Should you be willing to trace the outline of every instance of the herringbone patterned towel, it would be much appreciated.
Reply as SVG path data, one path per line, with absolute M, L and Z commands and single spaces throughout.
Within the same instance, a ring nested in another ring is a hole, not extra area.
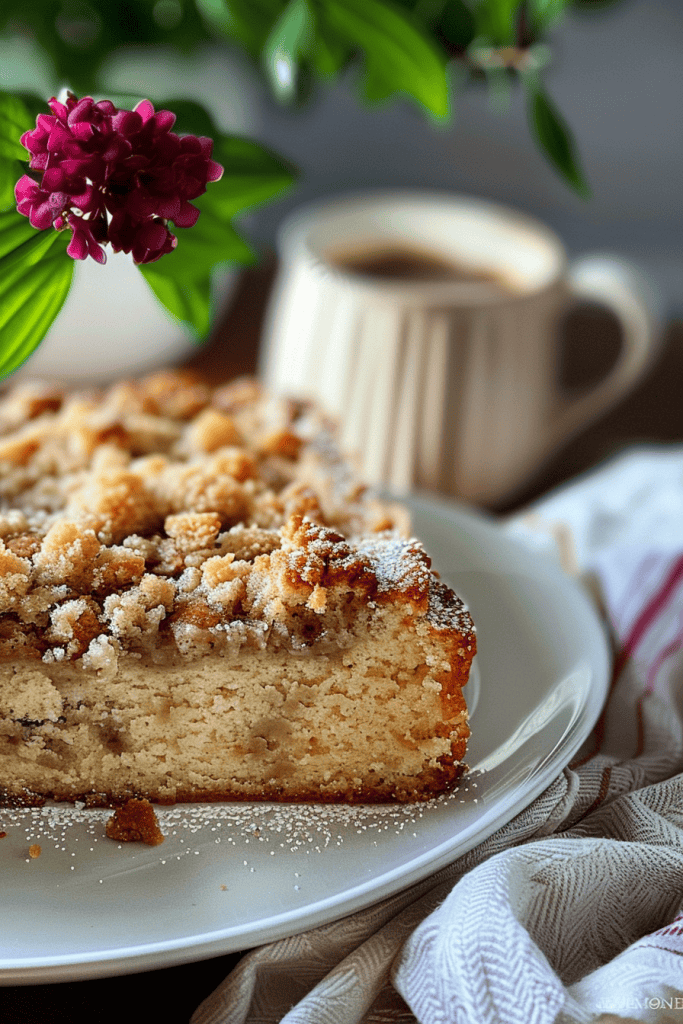
M 619 1019 L 683 1023 L 683 450 L 633 452 L 551 497 L 507 528 L 535 543 L 556 535 L 565 564 L 581 575 L 601 603 L 615 637 L 615 670 L 606 710 L 585 747 L 542 796 L 514 820 L 448 868 L 410 890 L 344 920 L 252 951 L 194 1015 L 192 1024 L 406 1024 L 552 1024 Z

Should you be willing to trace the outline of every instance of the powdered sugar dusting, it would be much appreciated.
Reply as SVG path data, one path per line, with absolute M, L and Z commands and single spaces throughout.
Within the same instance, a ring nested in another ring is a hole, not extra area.
M 370 842 L 387 834 L 416 836 L 415 830 L 432 817 L 453 807 L 476 803 L 478 782 L 483 773 L 477 772 L 465 777 L 453 791 L 423 803 L 394 805 L 254 804 L 241 803 L 155 807 L 156 815 L 166 843 L 153 851 L 159 865 L 198 853 L 209 845 L 225 844 L 248 859 L 230 859 L 231 870 L 253 867 L 253 855 L 283 857 L 289 854 L 319 855 L 329 848 L 340 848 L 360 835 Z M 110 809 L 88 809 L 81 805 L 52 804 L 39 808 L 0 809 L 0 827 L 7 834 L 0 842 L 0 856 L 11 845 L 25 851 L 25 860 L 30 861 L 29 848 L 38 845 L 51 856 L 53 869 L 60 873 L 85 870 L 90 874 L 102 854 L 118 848 L 124 861 L 107 859 L 107 865 L 117 873 L 125 866 L 125 857 L 150 849 L 140 844 L 118 844 L 106 837 L 105 826 L 112 813 Z
M 408 539 L 394 533 L 362 538 L 359 542 L 359 549 L 372 560 L 373 570 L 376 574 L 378 594 L 387 594 L 395 597 L 402 595 L 417 607 L 426 608 L 429 621 L 436 629 L 454 629 L 463 635 L 474 634 L 476 630 L 466 605 L 451 589 L 439 582 L 431 569 L 431 561 L 420 541 L 414 538 Z

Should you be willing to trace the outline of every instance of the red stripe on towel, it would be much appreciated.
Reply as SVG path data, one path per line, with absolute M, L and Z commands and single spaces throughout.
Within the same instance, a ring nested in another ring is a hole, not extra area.
M 666 606 L 674 590 L 683 577 L 683 555 L 681 555 L 673 565 L 663 584 L 650 599 L 634 623 L 625 641 L 615 664 L 614 677 L 618 677 L 628 659 L 632 656 L 642 639 L 657 617 Z
M 680 631 L 658 654 L 649 667 L 647 676 L 646 687 L 644 691 L 637 701 L 636 709 L 637 717 L 637 743 L 635 757 L 640 756 L 644 749 L 644 731 L 643 708 L 644 702 L 653 692 L 659 671 L 669 658 L 678 653 L 683 647 L 683 631 Z
M 663 583 L 651 597 L 634 622 L 615 660 L 607 701 L 594 730 L 594 745 L 591 751 L 578 761 L 572 763 L 571 767 L 576 768 L 586 763 L 600 751 L 604 738 L 607 704 L 625 666 L 656 619 L 666 607 L 676 588 L 683 578 L 683 554 L 674 563 Z M 643 734 L 642 713 L 642 696 L 637 703 L 638 753 L 642 753 Z M 649 686 L 644 696 L 651 690 Z

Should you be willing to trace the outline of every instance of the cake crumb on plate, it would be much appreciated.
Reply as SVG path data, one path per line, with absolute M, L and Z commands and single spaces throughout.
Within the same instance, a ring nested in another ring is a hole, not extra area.
M 129 799 L 125 804 L 118 808 L 106 824 L 106 836 L 120 842 L 142 842 L 151 846 L 160 845 L 164 840 L 154 809 L 149 801 L 145 799 Z

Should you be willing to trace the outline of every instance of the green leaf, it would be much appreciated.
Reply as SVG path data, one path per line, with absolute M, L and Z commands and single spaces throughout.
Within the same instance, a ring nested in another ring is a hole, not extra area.
M 228 5 L 224 0 L 196 0 L 197 7 L 200 14 L 204 19 L 217 34 L 230 38 L 234 31 L 234 18 Z
M 38 231 L 31 226 L 29 220 L 15 210 L 0 212 L 0 259 L 3 267 L 10 266 L 9 262 L 3 261 L 18 261 L 27 260 L 33 262 L 41 258 L 43 254 L 57 242 L 59 236 L 52 230 Z
M 236 263 L 244 265 L 252 264 L 256 258 L 255 253 L 229 222 L 222 218 L 209 192 L 194 202 L 202 211 L 196 224 L 191 228 L 181 228 L 176 230 L 178 241 L 177 248 L 159 261 L 164 276 L 185 277 L 189 279 L 198 279 L 221 263 Z
M 528 113 L 532 130 L 544 153 L 569 185 L 580 195 L 586 199 L 590 197 L 590 190 L 581 168 L 573 138 L 569 129 L 542 86 L 535 77 L 524 76 L 527 92 Z
M 282 13 L 275 23 L 264 45 L 262 57 L 263 64 L 273 92 L 280 99 L 288 101 L 296 96 L 300 60 L 312 51 L 315 26 L 312 12 L 307 0 L 289 0 Z
M 447 0 L 437 24 L 438 30 L 448 42 L 458 49 L 465 50 L 475 38 L 476 30 L 474 17 L 470 9 L 460 0 Z
M 143 265 L 139 268 L 154 293 L 165 308 L 175 317 L 189 326 L 200 340 L 208 335 L 211 325 L 211 275 L 205 274 L 196 280 L 180 280 L 162 273 L 159 265 L 162 261 L 156 263 Z
M 560 20 L 569 4 L 569 0 L 527 0 L 526 13 L 533 36 L 537 38 L 543 35 L 556 23 Z
M 181 0 L 181 19 L 164 17 L 164 4 L 149 0 L 29 0 L 3 0 L 0 4 L 0 28 L 5 21 L 13 33 L 20 33 L 35 41 L 48 65 L 56 89 L 65 84 L 81 95 L 101 91 L 100 70 L 107 58 L 125 45 L 167 45 L 186 53 L 197 44 L 210 38 L 210 33 L 193 0 Z
M 520 0 L 478 0 L 473 9 L 476 31 L 476 35 L 486 39 L 492 46 L 512 46 L 515 41 L 518 10 L 520 6 Z
M 319 6 L 314 8 L 315 24 L 315 36 L 310 57 L 310 61 L 317 74 L 324 78 L 332 78 L 339 74 L 349 63 L 353 56 L 353 49 L 344 39 L 340 39 L 334 30 L 325 20 L 323 8 Z
M 0 157 L 0 211 L 2 211 L 14 208 L 16 204 L 14 189 L 17 182 L 24 174 L 24 168 L 22 164 L 17 161 L 5 159 Z
M 435 25 L 440 19 L 449 0 L 416 0 L 415 4 L 403 4 L 407 7 L 412 10 L 413 16 L 422 23 L 431 27 Z
M 403 9 L 378 0 L 322 0 L 325 19 L 339 34 L 364 52 L 368 71 L 374 80 L 373 91 L 377 92 L 377 82 L 382 81 L 393 92 L 406 93 L 415 99 L 437 118 L 444 119 L 449 115 L 449 98 L 444 56 L 439 52 L 430 36 Z
M 191 134 L 215 138 L 218 130 L 213 119 L 207 109 L 199 103 L 185 98 L 171 98 L 155 103 L 156 109 L 162 109 L 171 110 L 176 116 L 176 121 L 173 127 L 173 131 L 180 134 Z
M 368 104 L 378 104 L 387 101 L 391 96 L 393 92 L 393 87 L 383 76 L 380 68 L 376 65 L 368 62 L 365 77 L 362 86 L 363 96 Z
M 30 122 L 27 129 L 33 129 L 36 125 L 36 120 L 39 114 L 43 113 L 48 114 L 50 113 L 45 96 L 36 93 L 20 90 L 12 93 L 21 100 L 29 114 Z
M 196 224 L 190 229 L 177 229 L 178 244 L 175 250 L 154 263 L 139 266 L 140 270 L 161 303 L 176 317 L 185 323 L 201 340 L 209 333 L 212 317 L 212 278 L 217 268 L 228 263 L 249 264 L 255 262 L 255 254 L 229 222 L 222 219 L 208 192 L 196 201 L 202 212 Z
M 20 142 L 21 136 L 27 131 L 32 129 L 35 125 L 26 106 L 18 96 L 5 92 L 0 92 L 0 158 L 23 161 L 28 160 L 28 154 Z
M 219 181 L 208 185 L 206 194 L 196 203 L 201 209 L 205 203 L 212 207 L 222 219 L 229 219 L 239 213 L 283 194 L 297 178 L 293 168 L 267 149 L 252 141 L 239 137 L 219 136 L 215 142 L 213 156 L 224 168 L 223 176 Z
M 223 177 L 217 182 L 208 184 L 206 196 L 195 202 L 202 209 L 202 203 L 208 203 L 221 219 L 230 219 L 237 214 L 282 194 L 297 179 L 296 171 L 291 165 L 258 143 L 238 136 L 225 135 L 219 131 L 209 112 L 200 104 L 190 100 L 171 100 L 160 101 L 156 107 L 173 110 L 177 118 L 173 131 L 208 136 L 214 140 L 212 157 L 224 167 Z
M 18 368 L 38 346 L 63 305 L 69 290 L 73 269 L 73 260 L 65 253 L 69 238 L 52 231 L 39 232 L 32 228 L 26 219 L 15 211 L 0 213 L 0 378 L 4 378 Z
M 200 12 L 217 33 L 229 39 L 237 39 L 252 57 L 258 60 L 273 25 L 281 13 L 283 5 L 282 0 L 195 0 Z

